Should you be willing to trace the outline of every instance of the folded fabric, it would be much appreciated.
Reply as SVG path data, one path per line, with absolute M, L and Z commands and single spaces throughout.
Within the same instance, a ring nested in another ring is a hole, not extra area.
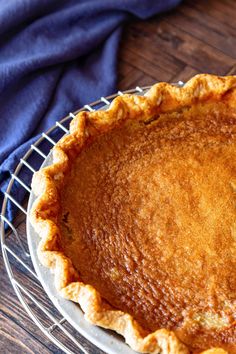
M 74 111 L 83 105 L 103 96 L 113 93 L 116 89 L 116 69 L 117 53 L 122 24 L 133 17 L 144 19 L 169 9 L 178 4 L 181 0 L 115 0 L 86 0 L 80 1 L 40 0 L 0 0 L 0 104 L 0 206 L 10 177 L 20 159 L 40 133 L 46 130 L 70 111 Z M 9 205 L 8 216 L 12 218 L 12 210 Z M 21 200 L 23 195 L 18 196 Z

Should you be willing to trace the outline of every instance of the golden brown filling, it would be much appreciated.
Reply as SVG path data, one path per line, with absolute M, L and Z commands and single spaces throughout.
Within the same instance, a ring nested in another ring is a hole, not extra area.
M 156 121 L 149 124 L 139 123 L 129 123 L 99 137 L 78 156 L 61 194 L 62 209 L 60 223 L 65 254 L 71 258 L 83 281 L 94 286 L 108 302 L 115 307 L 133 315 L 144 328 L 150 331 L 165 327 L 174 330 L 184 342 L 200 348 L 211 345 L 236 345 L 235 323 L 236 319 L 236 112 L 222 104 L 189 108 L 179 113 L 161 115 Z

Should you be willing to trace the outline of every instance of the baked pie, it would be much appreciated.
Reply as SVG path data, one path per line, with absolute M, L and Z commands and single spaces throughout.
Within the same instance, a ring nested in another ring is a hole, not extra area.
M 236 76 L 220 77 L 202 74 L 194 77 L 182 87 L 164 83 L 155 84 L 144 96 L 126 94 L 115 99 L 106 111 L 81 112 L 71 121 L 70 134 L 61 139 L 53 149 L 53 164 L 40 170 L 34 175 L 32 185 L 34 192 L 38 197 L 31 211 L 31 222 L 42 239 L 38 251 L 39 258 L 43 265 L 54 269 L 56 286 L 62 296 L 80 304 L 87 320 L 94 324 L 117 331 L 134 350 L 145 353 L 219 353 L 236 353 Z

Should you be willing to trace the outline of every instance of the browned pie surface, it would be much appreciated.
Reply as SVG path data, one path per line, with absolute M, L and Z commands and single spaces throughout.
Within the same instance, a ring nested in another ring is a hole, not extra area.
M 150 124 L 127 124 L 98 138 L 94 143 L 84 149 L 76 161 L 61 193 L 62 211 L 60 223 L 65 254 L 71 258 L 83 281 L 94 286 L 108 302 L 117 308 L 133 315 L 143 327 L 150 331 L 163 327 L 175 330 L 178 336 L 185 342 L 197 348 L 207 348 L 218 345 L 234 349 L 236 345 L 236 176 L 236 112 L 222 104 L 215 104 L 163 116 L 158 120 Z

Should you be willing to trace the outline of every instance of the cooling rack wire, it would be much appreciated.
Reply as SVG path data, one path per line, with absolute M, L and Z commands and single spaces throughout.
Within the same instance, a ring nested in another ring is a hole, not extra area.
M 114 98 L 125 93 L 129 93 L 144 94 L 149 87 L 142 87 L 137 86 L 136 88 L 105 97 L 88 105 L 73 113 L 69 113 L 69 115 L 60 121 L 57 121 L 54 126 L 44 133 L 41 136 L 31 147 L 20 161 L 11 177 L 8 187 L 5 193 L 0 218 L 1 245 L 4 263 L 10 280 L 16 294 L 28 315 L 39 328 L 62 352 L 70 354 L 77 353 L 102 353 L 100 350 L 78 333 L 70 323 L 63 317 L 59 311 L 52 303 L 45 292 L 35 271 L 31 260 L 27 242 L 26 231 L 27 204 L 31 190 L 29 180 L 30 182 L 34 172 L 39 169 L 52 148 L 63 135 L 69 133 L 69 126 L 70 122 L 80 110 L 86 110 L 91 111 L 99 109 L 106 104 L 108 107 Z M 18 211 L 13 222 L 8 219 L 6 213 L 8 203 L 12 203 Z M 19 202 L 13 193 L 19 195 L 20 189 L 27 194 L 23 203 Z M 181 86 L 184 84 L 180 81 L 177 85 Z M 24 176 L 28 176 L 26 181 Z

